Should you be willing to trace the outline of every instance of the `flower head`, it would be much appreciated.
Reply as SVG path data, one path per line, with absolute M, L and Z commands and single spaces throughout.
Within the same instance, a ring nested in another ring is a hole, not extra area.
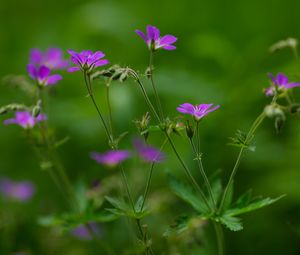
M 188 114 L 194 116 L 194 117 L 197 121 L 201 119 L 209 113 L 216 110 L 221 106 L 217 105 L 213 107 L 212 108 L 213 104 L 203 104 L 195 105 L 195 106 L 189 103 L 183 103 L 185 104 L 181 104 L 178 108 L 177 106 L 177 111 L 184 114 Z
M 68 52 L 71 56 L 71 61 L 77 66 L 72 67 L 68 69 L 68 72 L 73 72 L 81 70 L 84 71 L 91 71 L 96 67 L 106 65 L 110 62 L 109 61 L 105 59 L 101 59 L 106 55 L 100 51 L 96 51 L 94 54 L 91 50 L 80 51 L 82 52 L 78 53 L 72 50 L 68 50 Z
M 276 77 L 275 77 L 270 73 L 268 74 L 273 84 L 269 87 L 264 90 L 266 96 L 272 96 L 275 94 L 276 90 L 280 91 L 284 91 L 292 88 L 300 86 L 300 82 L 289 82 L 288 77 L 282 73 L 278 73 Z
M 88 228 L 86 225 L 81 224 L 71 231 L 71 234 L 75 237 L 81 240 L 91 240 L 92 238 L 92 237 Z M 92 230 L 96 233 L 99 234 L 99 230 L 96 223 L 92 222 L 91 223 L 87 223 Z
M 125 160 L 130 157 L 130 152 L 125 150 L 113 150 L 103 153 L 91 152 L 90 157 L 96 161 L 98 163 L 103 164 L 109 166 L 114 166 Z
M 175 50 L 176 48 L 177 47 L 173 45 L 177 40 L 177 38 L 175 36 L 171 35 L 167 35 L 160 37 L 160 31 L 154 26 L 148 25 L 147 28 L 147 35 L 142 32 L 143 31 L 137 30 L 135 31 L 146 43 L 148 46 L 150 50 L 157 50 L 163 48 L 161 49 L 170 50 Z
M 38 85 L 44 87 L 50 85 L 55 85 L 58 81 L 62 79 L 62 76 L 58 74 L 50 75 L 51 70 L 46 66 L 44 65 L 37 67 L 33 64 L 28 64 L 27 68 L 29 75 L 32 79 L 37 81 Z
M 10 199 L 17 200 L 23 202 L 25 202 L 31 199 L 35 192 L 35 188 L 32 182 L 28 181 L 15 182 L 8 179 L 1 179 L 0 182 L 0 193 L 5 197 Z
M 135 139 L 133 142 L 134 146 L 138 153 L 141 158 L 142 159 L 147 162 L 160 162 L 164 160 L 165 158 L 165 154 L 158 149 L 154 147 L 144 143 L 141 139 Z
M 42 114 L 40 114 L 36 117 L 33 117 L 29 111 L 17 111 L 15 114 L 15 118 L 8 119 L 4 121 L 5 126 L 6 125 L 11 124 L 15 124 L 19 125 L 25 129 L 29 129 L 34 127 L 35 124 L 41 121 L 43 121 L 47 119 L 46 115 Z
M 63 59 L 63 53 L 61 49 L 57 48 L 50 48 L 45 52 L 44 53 L 39 49 L 35 48 L 31 50 L 30 55 L 30 64 L 32 64 L 36 66 L 41 66 L 43 65 L 51 69 L 63 69 L 69 66 L 69 61 Z

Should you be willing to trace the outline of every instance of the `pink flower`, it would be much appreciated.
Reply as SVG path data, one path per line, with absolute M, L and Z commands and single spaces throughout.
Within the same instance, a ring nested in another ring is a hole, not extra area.
M 183 103 L 185 104 L 181 104 L 178 108 L 177 106 L 177 111 L 181 112 L 180 113 L 192 115 L 197 121 L 201 119 L 209 113 L 216 110 L 220 107 L 219 105 L 213 106 L 212 108 L 213 104 L 203 104 L 195 105 L 195 106 L 189 103 Z

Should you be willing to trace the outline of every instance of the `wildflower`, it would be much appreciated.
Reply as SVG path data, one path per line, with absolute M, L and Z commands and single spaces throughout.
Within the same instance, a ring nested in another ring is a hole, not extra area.
M 125 160 L 130 157 L 130 152 L 125 150 L 113 150 L 103 153 L 91 152 L 90 157 L 96 161 L 98 163 L 103 164 L 109 166 L 114 166 Z
M 63 53 L 61 49 L 57 48 L 50 48 L 45 52 L 44 53 L 39 49 L 35 48 L 31 50 L 30 55 L 30 64 L 32 64 L 36 66 L 41 66 L 43 65 L 51 69 L 63 69 L 69 66 L 69 61 L 63 59 Z
M 81 70 L 84 71 L 91 71 L 96 67 L 106 65 L 110 62 L 109 61 L 105 59 L 101 59 L 106 55 L 100 51 L 96 51 L 94 54 L 91 50 L 80 51 L 82 52 L 78 53 L 72 50 L 68 50 L 68 52 L 71 56 L 71 61 L 77 66 L 72 67 L 68 69 L 68 72 L 73 72 Z
M 46 115 L 42 114 L 40 114 L 36 117 L 33 117 L 29 111 L 17 111 L 15 114 L 15 118 L 8 119 L 4 121 L 5 126 L 6 125 L 11 124 L 15 124 L 19 125 L 25 129 L 29 129 L 34 127 L 35 124 L 41 121 L 45 121 L 47 119 Z
M 275 78 L 271 73 L 269 74 L 268 74 L 273 84 L 269 87 L 264 90 L 265 95 L 268 96 L 273 96 L 277 90 L 279 91 L 283 91 L 296 87 L 300 86 L 300 82 L 289 82 L 288 77 L 284 74 L 279 72 Z
M 25 202 L 31 199 L 35 192 L 35 188 L 32 182 L 28 181 L 15 182 L 8 179 L 1 179 L 0 182 L 0 192 L 3 196 L 7 198 L 16 200 L 21 202 Z
M 30 77 L 34 80 L 36 80 L 39 86 L 44 87 L 50 85 L 55 85 L 58 81 L 62 79 L 62 76 L 58 74 L 50 75 L 51 70 L 46 66 L 44 65 L 37 67 L 35 65 L 31 64 L 30 63 L 27 67 L 28 72 Z
M 135 139 L 133 143 L 135 148 L 142 159 L 147 162 L 160 162 L 164 160 L 165 158 L 165 154 L 158 149 L 152 146 L 146 144 L 140 139 Z
M 90 240 L 92 239 L 92 235 L 91 235 L 90 231 L 86 225 L 81 224 L 71 231 L 71 235 L 72 235 L 77 238 L 83 240 Z M 99 230 L 97 226 L 97 224 L 92 222 L 93 223 L 87 223 L 93 232 L 98 234 Z
M 175 50 L 177 46 L 171 45 L 177 41 L 177 39 L 175 36 L 171 35 L 167 35 L 160 37 L 160 31 L 156 27 L 149 25 L 147 27 L 147 35 L 145 35 L 142 31 L 138 30 L 135 31 L 146 43 L 148 46 L 150 50 L 157 50 L 161 48 L 167 50 Z
M 177 111 L 181 112 L 180 113 L 192 115 L 198 121 L 208 114 L 209 113 L 216 110 L 220 107 L 219 105 L 213 106 L 212 108 L 213 104 L 203 104 L 195 105 L 195 106 L 189 103 L 183 103 L 185 104 L 181 104 L 178 108 L 177 106 Z

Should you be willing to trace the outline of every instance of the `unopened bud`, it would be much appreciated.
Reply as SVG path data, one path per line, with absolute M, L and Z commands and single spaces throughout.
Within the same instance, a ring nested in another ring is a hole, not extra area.
M 189 121 L 187 121 L 186 128 L 186 133 L 188 137 L 188 138 L 192 139 L 194 135 L 194 131 L 192 126 L 190 125 Z

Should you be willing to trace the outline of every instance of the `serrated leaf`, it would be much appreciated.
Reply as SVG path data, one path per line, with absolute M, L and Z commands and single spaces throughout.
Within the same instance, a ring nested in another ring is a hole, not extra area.
M 204 214 L 205 214 L 209 213 L 209 209 L 203 201 L 198 197 L 195 195 L 197 194 L 191 187 L 179 182 L 173 177 L 170 176 L 170 186 L 172 190 L 176 195 L 189 204 L 198 212 Z
M 256 199 L 248 204 L 242 207 L 239 207 L 228 210 L 224 213 L 227 215 L 233 216 L 242 214 L 259 209 L 266 206 L 270 205 L 282 198 L 284 196 L 280 196 L 280 197 L 273 199 L 270 198 Z
M 240 219 L 238 218 L 227 215 L 224 215 L 217 219 L 221 222 L 221 223 L 225 225 L 226 227 L 232 231 L 239 231 L 243 229 L 243 227 Z

